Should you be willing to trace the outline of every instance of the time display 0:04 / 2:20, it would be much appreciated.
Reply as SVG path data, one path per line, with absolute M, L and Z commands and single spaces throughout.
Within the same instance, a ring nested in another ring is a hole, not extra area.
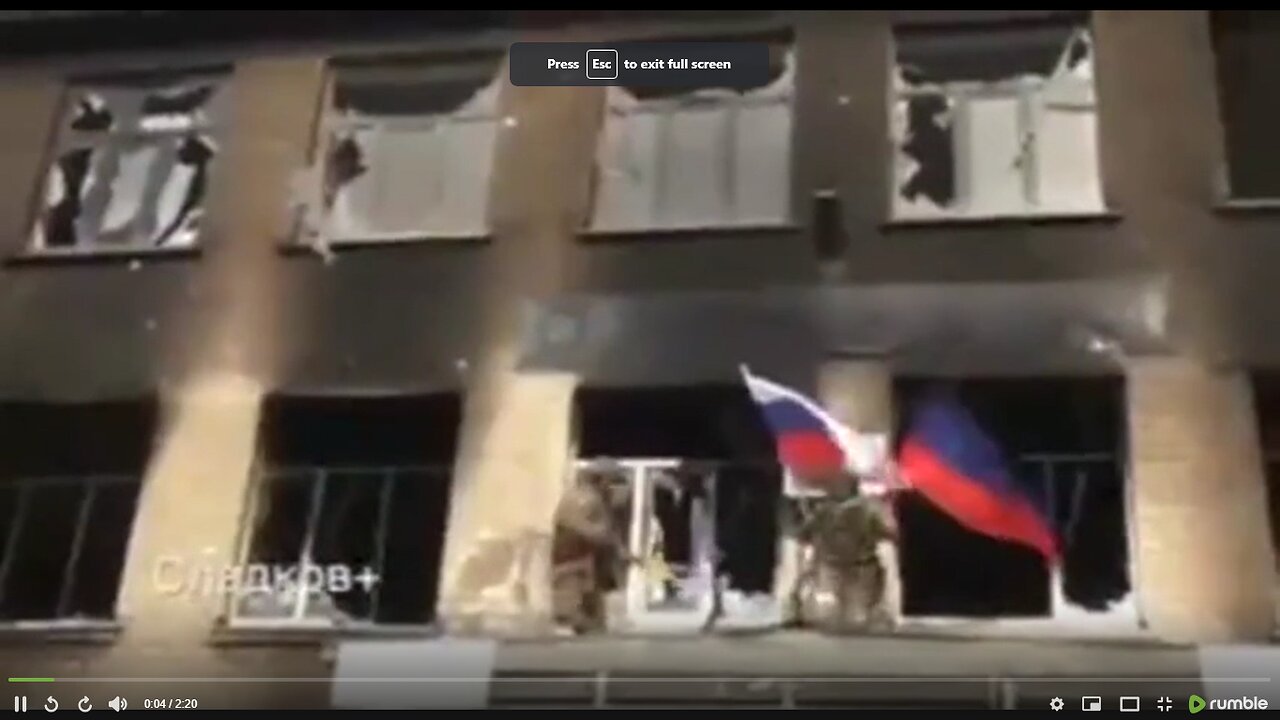
M 193 698 L 145 698 L 142 705 L 146 709 L 197 709 L 197 700 Z

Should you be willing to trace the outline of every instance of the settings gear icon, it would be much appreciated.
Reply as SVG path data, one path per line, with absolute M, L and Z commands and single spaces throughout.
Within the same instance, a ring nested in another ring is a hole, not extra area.
M 1053 711 L 1059 711 L 1063 710 L 1065 705 L 1064 700 L 1060 697 L 1055 697 L 1050 701 L 1050 706 Z

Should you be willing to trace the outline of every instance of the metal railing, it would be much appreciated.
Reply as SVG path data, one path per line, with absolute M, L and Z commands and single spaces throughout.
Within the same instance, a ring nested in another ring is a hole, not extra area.
M 1016 460 L 1015 469 L 1024 479 L 1039 481 L 1047 505 L 1046 509 L 1056 526 L 1066 547 L 1070 548 L 1080 519 L 1083 501 L 1089 483 L 1104 482 L 1122 483 L 1124 476 L 1123 463 L 1115 454 L 1092 452 L 1088 453 L 1029 453 L 1020 455 Z M 1061 499 L 1063 494 L 1067 495 L 1065 506 Z
M 343 508 L 330 503 L 351 503 L 350 495 L 334 500 L 336 482 L 376 483 L 375 510 L 368 529 L 368 538 L 373 548 L 372 557 L 357 569 L 353 565 L 357 558 L 338 558 L 335 564 L 343 565 L 355 577 L 367 572 L 374 580 L 363 589 L 369 596 L 366 612 L 354 617 L 335 604 L 332 595 L 323 588 L 309 587 L 305 583 L 266 588 L 269 593 L 287 593 L 287 614 L 259 613 L 248 610 L 246 601 L 262 596 L 264 587 L 238 588 L 232 597 L 228 615 L 233 627 L 254 628 L 291 627 L 328 627 L 337 624 L 359 626 L 386 625 L 378 621 L 383 599 L 383 579 L 398 572 L 387 564 L 390 517 L 396 483 L 404 481 L 434 483 L 451 481 L 452 467 L 395 465 L 391 466 L 292 466 L 268 470 L 259 474 L 249 513 L 252 524 L 242 539 L 242 568 L 269 562 L 278 562 L 280 557 L 264 557 L 258 552 L 258 543 L 278 509 L 265 505 L 264 500 L 275 483 L 298 482 L 307 485 L 304 527 L 298 548 L 285 563 L 285 569 L 295 568 L 301 578 L 311 568 L 326 568 L 325 562 L 317 557 L 317 544 L 326 514 L 339 515 Z M 436 562 L 439 558 L 422 558 L 422 563 Z M 330 608 L 321 608 L 320 603 L 330 603 Z M 423 598 L 424 607 L 430 598 Z
M 13 489 L 15 497 L 7 533 L 3 540 L 3 549 L 0 553 L 0 612 L 8 615 L 8 604 L 11 581 L 22 581 L 12 576 L 21 548 L 20 543 L 29 522 L 37 493 L 44 488 L 67 486 L 78 486 L 83 488 L 75 507 L 59 508 L 75 517 L 71 540 L 66 557 L 59 574 L 58 595 L 49 615 L 41 618 L 14 618 L 15 623 L 73 623 L 83 620 L 87 623 L 100 623 L 104 618 L 89 619 L 71 615 L 70 605 L 77 582 L 77 571 L 88 540 L 90 520 L 100 491 L 104 486 L 131 484 L 141 487 L 141 479 L 136 476 L 112 474 L 83 475 L 22 477 L 5 481 L 3 485 Z M 119 530 L 127 537 L 132 526 L 132 516 L 127 526 Z

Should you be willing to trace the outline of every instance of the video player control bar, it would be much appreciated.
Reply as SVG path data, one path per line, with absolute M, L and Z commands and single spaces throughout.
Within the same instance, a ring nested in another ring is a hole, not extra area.
M 763 43 L 717 42 L 658 43 L 514 43 L 510 50 L 510 79 L 514 86 L 597 86 L 620 85 L 632 87 L 757 87 L 770 80 L 769 46 Z

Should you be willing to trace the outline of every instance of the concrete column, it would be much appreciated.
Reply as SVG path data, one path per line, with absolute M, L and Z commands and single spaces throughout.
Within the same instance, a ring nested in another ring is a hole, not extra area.
M 520 633 L 549 631 L 551 627 L 550 544 L 555 509 L 572 469 L 572 402 L 578 378 L 569 372 L 518 372 L 512 368 L 492 368 L 469 391 L 458 458 L 456 463 L 438 613 L 451 632 Z
M 213 173 L 198 271 L 181 299 L 184 322 L 167 327 L 163 336 L 163 411 L 136 514 L 117 608 L 127 627 L 123 639 L 86 674 L 209 677 L 228 675 L 317 676 L 329 671 L 315 648 L 278 648 L 241 652 L 216 649 L 209 644 L 219 616 L 229 610 L 230 597 L 206 581 L 241 563 L 241 539 L 251 530 L 246 510 L 252 479 L 262 398 L 272 389 L 286 342 L 299 334 L 283 313 L 302 304 L 290 302 L 277 244 L 288 235 L 289 174 L 305 161 L 323 84 L 323 61 L 317 58 L 279 58 L 240 61 L 229 83 L 233 106 Z M 293 705 L 316 702 L 328 689 L 320 685 L 270 692 L 261 687 L 228 689 L 219 701 Z
M 540 366 L 526 357 L 529 345 L 540 342 L 527 324 L 531 310 L 574 285 L 576 236 L 589 212 L 591 180 L 603 104 L 602 88 L 531 88 L 506 85 L 501 102 L 505 118 L 494 164 L 489 211 L 493 240 L 485 252 L 482 296 L 475 309 L 477 355 L 468 381 L 464 421 L 455 466 L 437 612 L 447 629 L 454 633 L 518 634 L 551 632 L 550 542 L 555 510 L 570 473 L 573 428 L 572 403 L 579 376 L 570 368 Z M 530 35 L 523 39 L 565 39 Z
M 1136 358 L 1127 367 L 1128 423 L 1138 561 L 1138 589 L 1145 616 L 1154 632 L 1167 639 L 1206 642 L 1269 638 L 1273 624 L 1272 595 L 1274 564 L 1267 514 L 1266 489 L 1255 414 L 1247 373 L 1237 369 L 1211 369 L 1184 358 Z
M 0 156 L 5 158 L 6 171 L 0 179 L 0 246 L 7 252 L 18 252 L 29 246 L 31 235 L 33 190 L 37 188 L 43 193 L 45 185 L 41 173 L 46 157 L 50 153 L 49 138 L 58 126 L 56 121 L 59 102 L 65 86 L 61 77 L 14 69 L 8 72 L 0 72 L 0 106 L 7 108 L 0 119 Z
M 224 597 L 191 597 L 178 587 L 175 568 L 217 573 L 238 562 L 236 541 L 254 458 L 260 400 L 271 385 L 282 335 L 278 310 L 284 303 L 275 246 L 287 226 L 288 176 L 304 160 L 322 83 L 323 63 L 315 59 L 250 60 L 239 65 L 229 83 L 233 110 L 228 120 L 226 152 L 215 166 L 208 221 L 200 240 L 206 254 L 187 301 L 190 321 L 167 331 L 164 361 L 168 377 L 158 441 L 147 472 L 123 583 L 121 612 L 133 615 L 129 633 L 148 636 L 207 635 L 214 618 L 223 608 Z
M 200 269 L 184 297 L 183 321 L 166 329 L 166 370 L 175 377 L 173 385 L 184 386 L 188 379 L 228 373 L 257 378 L 273 378 L 290 350 L 285 344 L 305 334 L 311 304 L 289 301 L 298 296 L 289 285 L 297 273 L 286 273 L 279 249 L 291 233 L 290 182 L 293 172 L 306 163 L 324 86 L 324 60 L 315 57 L 293 58 L 248 60 L 238 63 L 230 84 L 232 113 L 224 136 L 226 144 L 213 169 L 207 219 L 201 237 Z
M 831 359 L 824 363 L 819 370 L 818 387 L 819 398 L 827 409 L 839 420 L 856 431 L 890 433 L 893 429 L 894 416 L 893 397 L 893 379 L 891 369 L 882 359 Z
M 227 597 L 204 580 L 238 563 L 236 542 L 251 473 L 262 390 L 261 385 L 241 377 L 209 377 L 182 389 L 166 402 L 156 445 L 139 500 L 118 606 L 121 619 L 129 625 L 130 639 L 161 639 L 167 644 L 178 638 L 207 637 L 218 615 L 225 610 Z

